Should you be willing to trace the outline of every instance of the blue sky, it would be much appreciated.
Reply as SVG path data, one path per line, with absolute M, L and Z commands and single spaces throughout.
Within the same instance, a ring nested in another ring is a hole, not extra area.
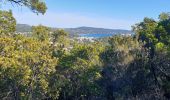
M 28 9 L 24 7 L 12 6 L 7 5 L 9 4 L 3 5 L 1 5 L 1 9 L 12 9 L 13 11 L 14 16 L 17 20 L 18 23 L 33 25 L 35 25 L 42 24 L 47 26 L 63 28 L 70 27 L 74 28 L 75 27 L 85 26 L 94 27 L 108 28 L 115 29 L 131 29 L 131 26 L 138 22 L 142 21 L 143 17 L 148 17 L 152 18 L 157 19 L 159 14 L 162 12 L 170 12 L 170 0 L 47 0 L 44 2 L 46 2 L 48 9 L 45 15 L 37 15 L 33 13 Z

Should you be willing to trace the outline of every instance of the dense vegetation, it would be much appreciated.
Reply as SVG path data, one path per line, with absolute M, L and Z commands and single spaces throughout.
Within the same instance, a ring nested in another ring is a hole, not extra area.
M 12 15 L 12 11 L 0 11 L 0 88 L 0 99 L 7 100 L 41 100 L 39 99 L 60 100 L 129 100 L 166 100 L 170 99 L 170 17 L 169 13 L 162 13 L 159 17 L 159 21 L 155 21 L 154 19 L 146 18 L 141 22 L 133 26 L 133 29 L 136 34 L 133 36 L 114 36 L 108 39 L 108 41 L 97 41 L 89 43 L 79 43 L 69 38 L 68 34 L 63 30 L 56 30 L 52 31 L 47 27 L 41 25 L 32 27 L 32 32 L 31 36 L 25 36 L 21 34 L 14 34 L 15 30 L 16 22 Z M 14 0 L 7 0 L 12 1 Z

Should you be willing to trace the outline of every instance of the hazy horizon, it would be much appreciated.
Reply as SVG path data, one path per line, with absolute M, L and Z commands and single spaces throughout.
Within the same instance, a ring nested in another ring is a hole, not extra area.
M 84 26 L 70 27 L 53 27 L 41 24 L 39 24 L 35 25 L 36 26 L 41 25 L 46 26 L 52 28 L 64 29 L 71 28 L 80 28 L 84 27 L 89 28 L 95 28 L 104 29 L 108 29 L 115 30 L 113 29 L 118 30 L 127 30 L 131 31 L 131 29 L 124 29 L 112 28 L 108 28 L 96 27 L 90 26 L 92 27 L 88 26 Z M 21 24 L 19 25 L 25 25 L 34 26 L 34 25 L 27 24 L 23 23 L 17 23 L 17 25 Z

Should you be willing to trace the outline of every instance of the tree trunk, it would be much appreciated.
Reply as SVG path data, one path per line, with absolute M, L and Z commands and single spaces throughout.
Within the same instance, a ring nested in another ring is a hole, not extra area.
M 156 87 L 157 85 L 160 90 L 160 85 L 157 78 L 154 64 L 153 59 L 155 55 L 155 51 L 154 47 L 151 47 L 149 54 L 149 58 L 150 70 L 152 72 L 154 79 Z

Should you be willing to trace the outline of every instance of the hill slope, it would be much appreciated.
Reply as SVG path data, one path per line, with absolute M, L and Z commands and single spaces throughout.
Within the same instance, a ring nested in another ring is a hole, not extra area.
M 96 33 L 103 34 L 107 33 L 118 34 L 122 34 L 131 33 L 133 32 L 129 30 L 117 29 L 109 29 L 101 28 L 87 27 L 80 27 L 76 28 L 64 28 L 64 30 L 72 35 L 77 34 L 81 34 Z M 16 27 L 17 30 L 15 31 L 20 32 L 31 32 L 31 26 L 26 24 L 17 24 L 17 29 Z M 52 30 L 57 29 L 59 28 L 51 28 Z
M 31 32 L 31 26 L 26 24 L 17 24 L 16 29 L 17 32 Z
M 87 27 L 80 27 L 76 28 L 66 28 L 65 31 L 69 32 L 71 34 L 76 34 L 74 33 L 81 34 L 96 33 L 103 34 L 107 33 L 118 34 L 122 34 L 131 33 L 133 32 L 129 30 L 115 29 L 109 29 L 101 28 Z

